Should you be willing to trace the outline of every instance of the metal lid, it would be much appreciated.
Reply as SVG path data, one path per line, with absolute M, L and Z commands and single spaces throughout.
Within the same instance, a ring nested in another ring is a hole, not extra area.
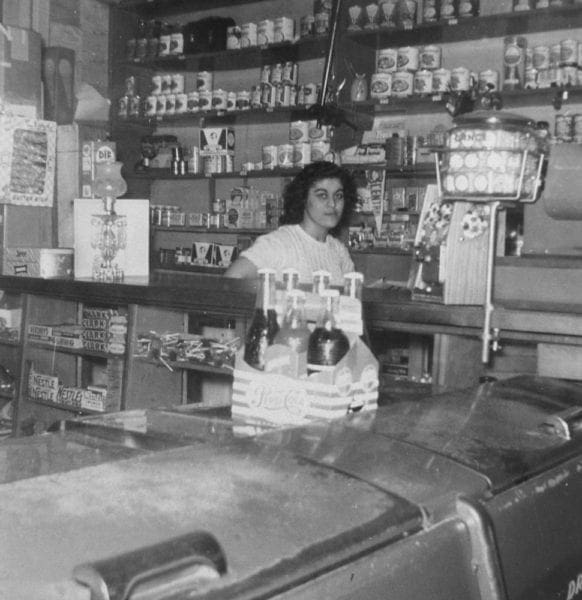
M 514 113 L 499 111 L 482 110 L 461 115 L 454 120 L 455 125 L 460 126 L 472 125 L 477 126 L 484 126 L 501 129 L 508 128 L 518 128 L 522 129 L 531 128 L 535 128 L 535 120 Z

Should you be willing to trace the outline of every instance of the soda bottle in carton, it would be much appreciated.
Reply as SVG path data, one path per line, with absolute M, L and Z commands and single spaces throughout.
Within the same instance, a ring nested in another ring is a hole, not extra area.
M 259 370 L 265 370 L 265 349 L 272 344 L 275 336 L 280 329 L 277 321 L 276 306 L 275 270 L 266 268 L 258 270 L 258 286 L 255 310 L 251 323 L 246 335 L 244 354 L 244 359 L 247 364 Z

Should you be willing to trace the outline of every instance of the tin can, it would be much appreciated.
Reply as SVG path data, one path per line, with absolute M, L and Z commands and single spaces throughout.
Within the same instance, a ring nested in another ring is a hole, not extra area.
M 307 15 L 301 16 L 299 22 L 299 31 L 300 37 L 306 37 L 315 34 L 315 19 L 312 13 Z
M 392 73 L 397 70 L 398 50 L 395 48 L 384 48 L 378 50 L 376 56 L 376 72 L 381 73 Z
M 451 71 L 445 68 L 441 68 L 434 71 L 433 76 L 433 93 L 444 93 L 448 91 L 450 86 L 451 76 Z
M 559 141 L 566 142 L 571 142 L 573 137 L 573 132 L 574 120 L 573 115 L 560 113 L 556 115 L 555 120 L 555 136 Z
M 311 145 L 310 158 L 311 162 L 314 162 L 326 160 L 327 157 L 331 149 L 330 142 L 326 141 L 312 141 L 310 145 Z
M 294 167 L 302 167 L 310 163 L 311 159 L 311 144 L 308 142 L 302 141 L 304 142 L 293 143 L 293 153 L 292 162 Z
M 158 56 L 160 57 L 169 56 L 170 54 L 171 35 L 168 31 L 168 33 L 164 33 L 160 36 L 159 40 L 158 49 Z
M 487 70 L 480 71 L 478 75 L 478 84 L 479 90 L 482 94 L 487 91 L 493 91 L 499 89 L 499 72 L 495 70 L 489 69 L 485 69 Z
M 277 94 L 276 86 L 270 83 L 266 83 L 261 85 L 261 106 L 268 108 L 272 108 L 275 106 L 276 98 L 276 92 Z
M 578 41 L 574 39 L 568 39 L 560 41 L 560 66 L 564 67 L 567 66 L 577 66 L 578 56 Z
M 550 67 L 555 66 L 559 66 L 561 59 L 561 43 L 557 43 L 550 46 Z
M 275 105 L 281 107 L 286 107 L 290 106 L 291 98 L 291 84 L 280 83 L 275 86 L 276 89 L 275 94 Z
M 397 69 L 400 71 L 407 71 L 414 72 L 418 70 L 419 66 L 419 48 L 408 46 L 404 47 L 398 48 L 397 53 Z
M 199 91 L 199 109 L 205 111 L 212 109 L 212 91 Z
M 539 69 L 537 73 L 537 85 L 539 89 L 546 89 L 551 87 L 551 80 L 550 69 Z
M 274 21 L 270 19 L 265 19 L 257 23 L 257 45 L 264 46 L 270 44 L 274 42 Z
M 271 77 L 272 67 L 270 64 L 266 64 L 261 67 L 260 82 L 261 84 L 266 83 L 270 83 L 271 81 Z
M 262 104 L 261 101 L 261 86 L 252 86 L 250 94 L 250 104 L 251 108 L 255 109 L 260 108 Z
M 442 50 L 440 46 L 434 45 L 428 45 L 422 47 L 419 52 L 419 68 L 424 69 L 435 70 L 441 67 L 442 55 Z
M 167 94 L 165 95 L 166 101 L 166 106 L 165 115 L 169 115 L 170 116 L 175 114 L 176 102 L 176 95 L 174 94 Z
M 570 65 L 560 67 L 560 86 L 576 86 L 578 79 L 578 68 L 575 66 L 568 66 Z
M 277 148 L 277 166 L 284 168 L 291 168 L 293 165 L 293 144 L 280 144 Z
M 456 19 L 458 15 L 454 0 L 441 0 L 440 13 L 440 21 L 452 21 Z
M 198 92 L 211 92 L 213 88 L 213 73 L 209 71 L 198 71 L 196 78 L 196 88 Z
M 283 64 L 281 81 L 284 83 L 295 84 L 297 83 L 298 67 L 297 63 L 292 61 L 288 61 Z
M 574 140 L 579 144 L 582 140 L 582 114 L 575 114 L 573 118 L 573 132 Z
M 309 122 L 302 120 L 297 120 L 289 123 L 289 141 L 293 143 L 298 143 L 307 142 L 309 139 L 308 130 L 309 132 Z
M 151 94 L 147 97 L 145 101 L 144 112 L 145 116 L 150 117 L 155 116 L 156 112 L 156 95 Z
M 474 17 L 478 15 L 479 11 L 479 0 L 459 0 L 458 7 L 458 17 L 463 18 Z
M 153 95 L 157 95 L 162 93 L 162 76 L 158 74 L 157 74 L 153 76 L 152 76 L 151 80 L 152 84 L 151 88 L 151 92 Z
M 535 0 L 513 0 L 513 12 L 518 12 L 530 10 L 534 7 Z
M 213 90 L 212 95 L 212 109 L 219 111 L 226 110 L 227 100 L 227 92 L 221 88 Z
M 274 22 L 274 41 L 278 43 L 289 41 L 293 41 L 295 32 L 295 24 L 294 19 L 289 17 L 283 16 L 275 19 Z
M 188 173 L 198 174 L 200 171 L 200 152 L 198 146 L 192 146 L 191 148 L 190 155 L 188 163 Z
M 459 67 L 452 69 L 451 74 L 450 86 L 451 90 L 456 91 L 465 91 L 469 90 L 470 86 L 470 71 L 465 67 Z
M 370 97 L 380 100 L 390 97 L 392 84 L 392 73 L 386 72 L 384 73 L 376 73 L 372 74 L 370 82 Z
M 425 0 L 423 7 L 422 20 L 423 23 L 435 23 L 438 19 L 437 0 Z
M 226 104 L 226 110 L 229 112 L 235 111 L 237 107 L 236 106 L 236 101 L 237 93 L 232 91 L 231 91 L 227 93 Z
M 200 107 L 200 97 L 198 91 L 193 91 L 188 93 L 187 98 L 187 112 L 191 113 L 195 113 L 199 111 Z
M 171 33 L 170 38 L 170 50 L 169 54 L 173 56 L 178 56 L 184 53 L 184 39 L 182 31 L 176 31 Z
M 391 92 L 392 96 L 399 98 L 407 97 L 412 95 L 413 87 L 413 73 L 409 71 L 398 71 L 392 75 L 392 83 Z
M 241 39 L 242 35 L 241 28 L 242 27 L 235 25 L 227 27 L 226 33 L 226 49 L 232 50 L 241 48 Z
M 166 95 L 159 95 L 157 96 L 156 97 L 156 117 L 160 118 L 164 116 L 166 113 Z
M 532 58 L 532 67 L 539 70 L 542 69 L 548 69 L 550 65 L 550 47 L 545 44 L 541 44 L 533 47 Z
M 170 90 L 172 93 L 179 94 L 184 92 L 184 75 L 180 73 L 175 73 L 171 75 Z
M 272 84 L 278 84 L 282 82 L 283 64 L 281 63 L 277 63 L 273 65 L 272 64 L 269 81 Z
M 433 81 L 433 71 L 427 69 L 423 69 L 416 72 L 413 77 L 413 93 L 419 95 L 428 95 L 432 93 Z
M 326 11 L 321 11 L 314 14 L 314 29 L 316 34 L 321 35 L 328 33 L 329 29 L 330 21 L 330 13 Z
M 275 145 L 266 145 L 262 147 L 261 155 L 262 159 L 263 169 L 268 170 L 273 170 L 277 166 L 278 154 L 278 147 Z
M 241 30 L 240 47 L 244 48 L 258 45 L 257 44 L 257 24 L 252 22 L 241 24 Z
M 168 73 L 161 75 L 161 92 L 162 94 L 166 94 L 171 93 L 172 85 L 172 75 Z
M 185 114 L 187 111 L 188 97 L 184 92 L 176 94 L 175 111 L 176 114 Z
M 236 94 L 236 99 L 235 101 L 237 110 L 248 110 L 251 108 L 250 99 L 250 92 L 246 90 L 239 90 Z

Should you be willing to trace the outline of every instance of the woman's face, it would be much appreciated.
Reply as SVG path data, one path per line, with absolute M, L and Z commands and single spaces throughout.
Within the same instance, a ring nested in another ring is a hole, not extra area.
M 328 231 L 337 226 L 342 216 L 344 208 L 344 195 L 343 186 L 341 180 L 336 178 L 326 178 L 315 182 L 309 190 L 305 205 L 303 224 L 308 231 L 313 234 L 322 234 L 326 235 Z

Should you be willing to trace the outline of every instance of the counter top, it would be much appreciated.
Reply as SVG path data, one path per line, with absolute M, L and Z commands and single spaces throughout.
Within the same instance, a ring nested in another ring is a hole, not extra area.
M 231 279 L 202 274 L 183 274 L 154 272 L 149 278 L 127 278 L 123 283 L 105 283 L 87 279 L 46 279 L 10 276 L 0 276 L 0 288 L 8 293 L 43 295 L 96 304 L 135 304 L 155 306 L 176 310 L 232 318 L 248 318 L 254 306 L 256 286 L 254 281 Z M 483 306 L 450 305 L 412 300 L 410 290 L 403 287 L 386 285 L 364 288 L 364 305 L 365 319 L 369 327 L 424 333 L 444 333 L 477 337 L 481 335 L 484 313 Z M 495 305 L 491 326 L 501 328 L 508 337 L 527 339 L 524 334 L 533 334 L 551 339 L 561 335 L 567 343 L 582 343 L 582 303 L 502 299 Z

